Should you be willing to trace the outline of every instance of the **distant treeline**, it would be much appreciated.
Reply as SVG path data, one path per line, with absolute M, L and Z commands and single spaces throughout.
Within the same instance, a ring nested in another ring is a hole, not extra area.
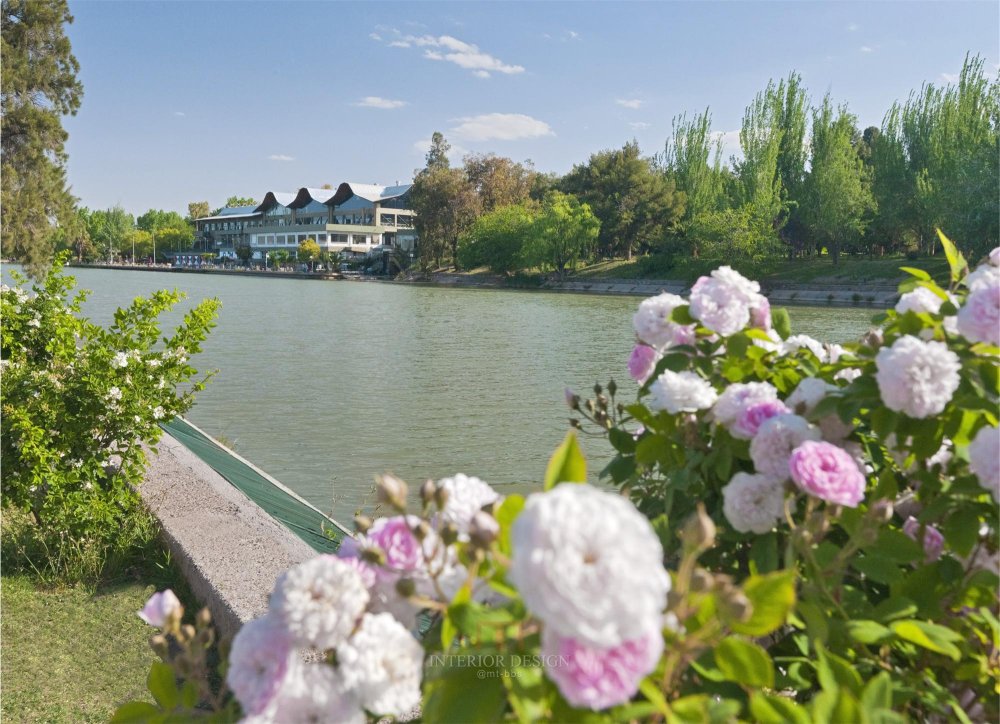
M 958 81 L 941 87 L 928 83 L 888 110 L 881 126 L 861 129 L 846 104 L 837 104 L 827 95 L 814 103 L 796 72 L 760 91 L 746 108 L 740 132 L 741 156 L 722 161 L 722 134 L 712 131 L 711 111 L 676 116 L 662 152 L 644 157 L 635 141 L 595 154 L 564 176 L 537 173 L 530 164 L 492 155 L 467 155 L 461 168 L 451 168 L 447 155 L 449 145 L 440 133 L 434 134 L 426 166 L 417 172 L 412 193 L 423 265 L 488 266 L 501 273 L 536 266 L 561 271 L 578 258 L 618 258 L 647 253 L 660 269 L 687 258 L 755 262 L 827 251 L 835 264 L 840 254 L 933 254 L 936 242 L 935 228 L 942 228 L 973 259 L 997 245 L 1000 230 L 1000 79 L 987 77 L 982 57 L 967 57 Z

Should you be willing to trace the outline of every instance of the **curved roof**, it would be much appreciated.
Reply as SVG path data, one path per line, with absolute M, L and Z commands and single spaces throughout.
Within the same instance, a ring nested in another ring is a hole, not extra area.
M 325 202 L 329 204 L 338 205 L 343 203 L 354 196 L 373 202 L 383 201 L 401 196 L 411 188 L 413 184 L 408 184 L 392 186 L 385 186 L 345 182 L 339 185 L 335 194 Z
M 287 205 L 291 208 L 303 208 L 313 201 L 325 204 L 336 192 L 332 189 L 301 187 L 297 193 L 293 202 Z
M 278 205 L 289 207 L 291 203 L 295 201 L 297 194 L 293 193 L 276 192 L 268 191 L 263 200 L 253 211 L 262 211 L 273 206 Z

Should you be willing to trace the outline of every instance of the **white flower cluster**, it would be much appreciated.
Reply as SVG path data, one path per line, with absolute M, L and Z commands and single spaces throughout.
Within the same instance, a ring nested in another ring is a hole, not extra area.
M 323 555 L 287 570 L 277 581 L 266 616 L 246 624 L 234 637 L 226 680 L 250 722 L 294 722 L 302 721 L 365 722 L 365 711 L 378 715 L 398 716 L 412 711 L 419 704 L 423 648 L 403 626 L 390 615 L 364 612 L 370 598 L 362 573 L 357 566 L 331 555 Z M 307 663 L 304 653 L 336 651 L 335 664 L 328 664 L 324 656 Z
M 660 350 L 679 344 L 689 344 L 693 339 L 693 329 L 691 325 L 681 325 L 672 321 L 671 315 L 675 309 L 685 304 L 685 300 L 679 296 L 665 292 L 643 300 L 633 318 L 633 326 L 637 336 L 641 341 L 654 348 Z
M 785 488 L 783 482 L 777 481 L 764 475 L 741 472 L 735 475 L 722 490 L 724 499 L 723 510 L 725 516 L 736 531 L 761 534 L 769 532 L 783 513 Z
M 673 414 L 681 412 L 692 412 L 712 407 L 717 398 L 717 394 L 709 382 L 693 372 L 688 371 L 674 372 L 666 369 L 650 386 L 650 398 L 647 404 L 650 410 L 665 410 Z
M 479 478 L 458 474 L 441 480 L 436 485 L 446 493 L 446 501 L 441 514 L 444 521 L 453 524 L 458 531 L 460 539 L 468 540 L 469 528 L 473 518 L 483 507 L 498 501 L 500 497 L 493 488 Z
M 664 568 L 662 547 L 648 520 L 625 498 L 586 485 L 564 483 L 544 493 L 531 495 L 512 527 L 512 557 L 508 578 L 517 588 L 529 610 L 556 633 L 596 647 L 607 648 L 641 637 L 659 628 L 671 582 Z
M 920 419 L 940 413 L 950 401 L 960 382 L 959 371 L 961 366 L 958 356 L 943 342 L 921 340 L 911 335 L 905 335 L 896 340 L 891 346 L 880 349 L 876 357 L 876 377 L 882 401 L 890 409 Z
M 760 287 L 758 283 L 747 279 L 729 267 L 725 265 L 713 271 L 709 277 L 701 277 L 692 288 L 690 298 L 690 314 L 707 328 L 723 336 L 729 336 L 743 329 L 750 323 L 752 311 L 767 304 L 766 298 L 760 294 Z

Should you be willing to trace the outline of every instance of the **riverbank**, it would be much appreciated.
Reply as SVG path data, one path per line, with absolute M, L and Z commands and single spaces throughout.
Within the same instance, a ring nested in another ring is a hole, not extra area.
M 433 287 L 533 291 L 594 295 L 649 297 L 664 291 L 676 294 L 686 294 L 690 289 L 690 281 L 683 279 L 652 279 L 591 275 L 585 270 L 564 281 L 544 278 L 540 276 L 522 275 L 507 278 L 480 272 L 461 272 L 415 273 L 403 278 L 390 279 L 367 276 L 347 276 L 334 272 L 325 273 L 264 270 L 115 265 L 78 265 L 84 268 L 193 274 L 332 281 L 375 282 Z M 892 307 L 897 297 L 897 280 L 876 278 L 863 281 L 818 278 L 811 282 L 782 281 L 770 275 L 761 280 L 762 291 L 769 296 L 773 304 L 784 305 L 878 308 Z M 894 260 L 902 266 L 906 262 Z

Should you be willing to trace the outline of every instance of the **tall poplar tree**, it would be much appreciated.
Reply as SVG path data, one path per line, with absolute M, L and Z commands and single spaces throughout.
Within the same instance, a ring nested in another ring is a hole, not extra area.
M 672 133 L 657 161 L 662 170 L 675 181 L 677 188 L 686 195 L 684 222 L 688 221 L 704 213 L 719 210 L 723 204 L 724 186 L 721 168 L 722 140 L 720 136 L 711 134 L 711 112 L 707 109 L 689 119 L 687 114 L 675 116 L 672 121 Z
M 72 220 L 75 201 L 66 184 L 64 146 L 67 136 L 61 122 L 62 115 L 76 115 L 84 92 L 77 76 L 79 66 L 63 28 L 73 20 L 65 0 L 2 0 L 2 87 L 0 91 L 0 160 L 2 180 L 0 198 L 2 234 L 0 238 L 4 253 L 24 263 L 30 274 L 38 275 L 48 267 L 55 249 L 57 225 Z

